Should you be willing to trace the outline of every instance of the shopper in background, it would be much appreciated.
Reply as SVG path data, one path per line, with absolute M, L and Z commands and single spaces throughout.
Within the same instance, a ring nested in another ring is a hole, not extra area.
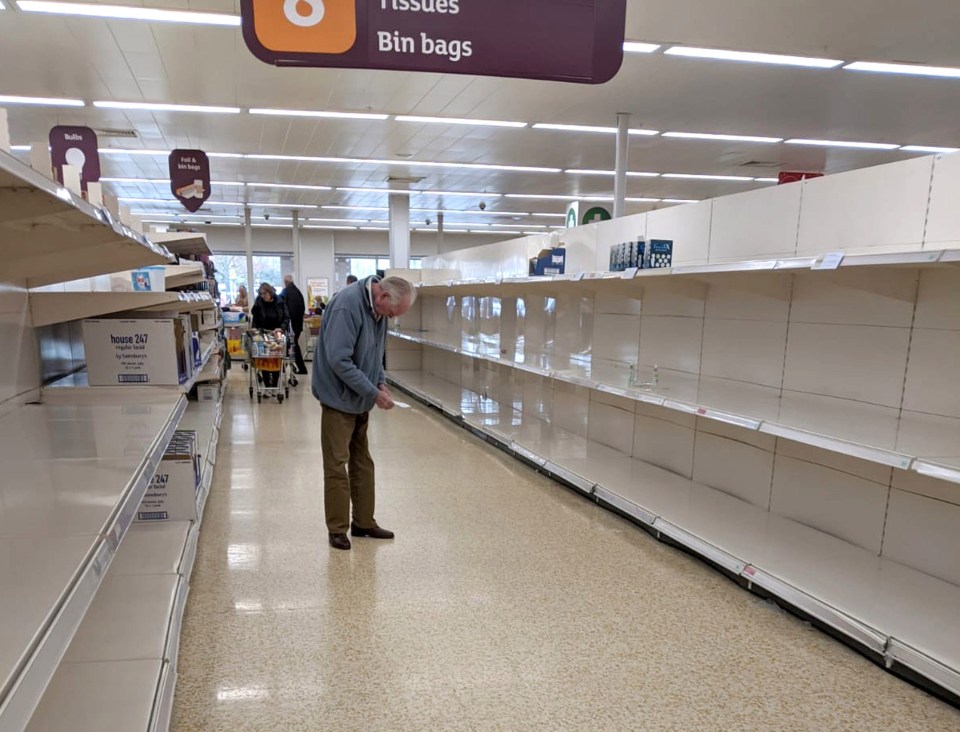
M 259 330 L 274 331 L 288 336 L 291 331 L 290 316 L 285 303 L 278 298 L 275 287 L 265 282 L 260 285 L 259 294 L 252 308 L 252 327 Z M 279 372 L 263 371 L 262 375 L 264 386 L 271 388 L 276 388 L 279 377 Z
M 358 278 L 354 275 L 353 276 L 352 274 L 347 276 L 346 281 L 346 285 L 350 285 L 355 283 L 358 282 Z
M 237 308 L 245 312 L 249 310 L 249 303 L 247 290 L 246 286 L 241 284 L 238 289 L 238 293 L 234 305 Z
M 293 333 L 293 349 L 296 366 L 296 373 L 302 375 L 307 373 L 306 367 L 300 347 L 299 341 L 304 329 L 304 319 L 306 312 L 306 304 L 304 296 L 294 282 L 293 276 L 288 274 L 284 279 L 285 285 L 281 297 L 289 312 L 291 326 Z
M 355 286 L 344 288 L 329 303 L 319 332 L 314 357 L 312 392 L 322 405 L 321 442 L 323 461 L 326 520 L 331 547 L 347 551 L 352 547 L 347 534 L 348 526 L 354 537 L 393 539 L 395 534 L 379 527 L 375 519 L 375 466 L 369 451 L 367 432 L 370 410 L 375 406 L 385 410 L 393 409 L 394 403 L 386 384 L 383 362 L 388 320 L 405 314 L 416 300 L 416 291 L 408 281 L 394 277 L 381 279 L 372 275 Z M 349 520 L 352 501 L 353 521 Z

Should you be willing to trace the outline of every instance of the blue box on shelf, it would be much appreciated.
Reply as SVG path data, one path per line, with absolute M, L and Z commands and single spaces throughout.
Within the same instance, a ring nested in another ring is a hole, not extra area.
M 648 269 L 661 268 L 668 268 L 672 267 L 673 240 L 650 240 L 649 252 L 643 260 L 643 267 Z
M 566 252 L 565 248 L 542 249 L 538 255 L 530 260 L 530 269 L 529 274 L 532 276 L 543 276 L 565 274 L 565 256 Z

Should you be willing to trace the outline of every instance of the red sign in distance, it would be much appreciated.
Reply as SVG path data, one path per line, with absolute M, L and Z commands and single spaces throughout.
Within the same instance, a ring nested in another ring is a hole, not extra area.
M 76 167 L 80 170 L 81 190 L 85 193 L 88 189 L 88 183 L 100 181 L 101 172 L 97 137 L 94 131 L 88 127 L 68 126 L 54 126 L 49 133 L 51 160 L 57 180 L 63 185 L 63 166 L 68 164 Z
M 784 184 L 793 182 L 797 182 L 808 179 L 823 177 L 823 173 L 785 171 L 778 174 L 778 184 Z
M 241 0 L 243 36 L 250 51 L 264 62 L 280 66 L 334 67 L 483 75 L 599 84 L 610 80 L 622 65 L 626 0 Z
M 169 171 L 172 193 L 189 212 L 195 213 L 211 195 L 210 166 L 208 156 L 202 150 L 192 150 L 178 149 L 171 152 L 169 158 Z

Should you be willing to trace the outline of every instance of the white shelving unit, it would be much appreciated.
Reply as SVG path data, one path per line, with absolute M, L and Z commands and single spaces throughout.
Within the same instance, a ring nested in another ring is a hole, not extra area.
M 773 595 L 849 639 L 874 659 L 916 675 L 955 700 L 960 698 L 960 394 L 955 383 L 960 364 L 960 220 L 948 203 L 960 186 L 960 158 L 924 158 L 661 210 L 564 231 L 567 275 L 543 278 L 526 277 L 527 259 L 547 244 L 547 236 L 528 237 L 441 254 L 424 262 L 425 270 L 398 273 L 419 284 L 419 303 L 394 326 L 388 341 L 388 369 L 393 381 L 488 441 L 713 563 L 746 585 Z M 640 238 L 673 240 L 673 268 L 605 273 L 611 246 Z
M 198 369 L 189 385 L 163 388 L 87 387 L 83 370 L 49 388 L 41 386 L 36 329 L 110 313 L 191 312 L 215 307 L 208 293 L 128 293 L 95 291 L 109 273 L 170 262 L 172 253 L 0 151 L 0 255 L 7 264 L 0 278 L 4 293 L 0 307 L 14 342 L 14 357 L 0 380 L 0 470 L 7 478 L 0 487 L 0 676 L 0 732 L 61 729 L 167 729 L 172 700 L 179 630 L 200 524 L 135 525 L 135 514 L 174 431 L 186 424 L 200 433 L 205 465 L 197 499 L 201 509 L 212 481 L 222 402 L 187 403 L 186 393 L 195 381 L 216 377 L 220 369 Z M 203 280 L 202 266 L 191 264 L 169 268 L 169 286 L 182 286 Z M 204 366 L 221 350 L 214 327 L 202 332 Z M 196 254 L 204 241 L 193 237 L 170 240 Z M 85 293 L 76 278 L 100 278 Z
M 137 730 L 160 732 L 169 728 L 176 677 L 180 629 L 185 608 L 201 522 L 176 521 L 159 523 L 134 523 L 117 552 L 116 558 L 27 728 L 31 732 L 49 732 L 110 729 Z M 221 402 L 191 402 L 178 427 L 198 431 L 203 461 L 203 478 L 196 497 L 201 518 L 213 475 L 222 411 Z
M 625 515 L 740 578 L 746 585 L 760 588 L 828 626 L 891 665 L 898 662 L 953 694 L 960 694 L 960 635 L 957 630 L 960 613 L 960 588 L 919 571 L 884 558 L 811 527 L 758 508 L 730 494 L 672 473 L 554 425 L 547 419 L 515 409 L 426 371 L 391 371 L 389 377 L 392 383 L 485 439 L 602 504 Z
M 170 252 L 112 217 L 108 211 L 94 207 L 62 186 L 30 168 L 6 152 L 0 151 L 0 232 L 0 258 L 4 263 L 4 276 L 14 280 L 24 280 L 30 288 L 103 273 L 103 263 L 109 261 L 115 271 L 150 265 L 166 264 L 171 258 Z

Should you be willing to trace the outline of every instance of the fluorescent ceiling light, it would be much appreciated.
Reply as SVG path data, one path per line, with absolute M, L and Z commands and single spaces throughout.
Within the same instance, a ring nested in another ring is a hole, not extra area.
M 535 123 L 532 128 L 538 129 L 558 131 L 581 132 L 593 133 L 614 134 L 619 130 L 615 127 L 567 124 L 543 123 Z M 654 130 L 635 128 L 630 128 L 629 135 L 654 136 L 660 134 L 658 130 Z
M 960 152 L 960 148 L 927 146 L 909 145 L 899 148 L 902 152 L 925 153 L 937 153 L 948 154 L 958 152 Z
M 361 226 L 357 229 L 365 231 L 371 231 L 388 232 L 389 230 L 388 228 L 379 226 Z
M 605 176 L 615 176 L 615 171 L 611 170 L 579 169 L 567 169 L 562 172 L 567 174 L 578 175 Z M 639 177 L 652 178 L 659 177 L 660 173 L 648 172 L 639 172 L 627 171 L 627 177 Z
M 546 229 L 549 228 L 545 225 L 529 224 L 530 223 L 509 224 L 495 223 L 487 225 L 496 228 L 527 228 Z M 473 224 L 474 226 L 477 224 Z
M 252 202 L 247 202 L 241 205 L 254 209 L 267 209 L 271 208 L 294 209 L 316 209 L 320 207 L 315 204 L 290 204 L 274 203 Z
M 258 209 L 274 209 L 278 208 L 291 209 L 315 209 L 320 207 L 312 204 L 287 204 L 252 202 L 237 202 L 208 200 L 202 205 L 207 206 L 234 207 L 246 207 Z M 122 202 L 129 202 L 159 204 L 170 205 L 173 201 L 166 199 L 138 198 L 139 197 L 119 197 L 118 200 Z
M 863 149 L 894 150 L 901 146 L 895 144 L 864 142 L 834 141 L 830 140 L 800 139 L 787 139 L 786 144 L 806 145 L 832 147 L 841 147 Z
M 25 105 L 48 106 L 79 107 L 84 107 L 86 103 L 82 100 L 65 98 L 36 97 L 8 95 L 0 95 L 0 104 L 20 104 Z
M 313 217 L 311 216 L 303 221 L 312 222 L 321 222 L 339 224 L 354 223 L 358 224 L 375 223 L 390 223 L 387 221 L 381 221 L 361 218 L 357 219 L 331 218 Z
M 742 135 L 720 134 L 700 133 L 678 132 L 664 132 L 663 137 L 690 139 L 717 140 L 718 141 L 735 141 L 765 143 L 778 143 L 784 140 L 782 138 Z
M 352 187 L 345 187 L 337 186 L 335 190 L 339 191 L 365 193 L 382 194 L 394 194 L 410 196 L 420 192 L 407 189 L 374 188 Z
M 245 155 L 237 153 L 228 153 L 206 152 L 207 156 L 210 158 L 227 158 L 238 159 L 246 157 Z
M 150 21 L 237 27 L 241 25 L 241 16 L 214 13 L 109 5 L 62 2 L 52 2 L 44 0 L 20 0 L 17 4 L 22 11 L 116 19 L 126 19 Z
M 480 119 L 456 118 L 451 118 L 424 116 L 397 115 L 394 120 L 402 122 L 432 123 L 457 125 L 498 127 L 509 128 L 527 128 L 529 123 L 521 122 Z
M 259 183 L 247 183 L 247 186 L 254 188 L 275 188 L 299 190 L 312 190 L 329 191 L 334 189 L 328 186 L 316 185 L 285 184 L 277 183 Z
M 210 214 L 203 214 L 175 213 L 151 211 L 132 211 L 132 215 L 169 218 L 174 218 L 179 220 L 184 223 L 200 223 L 205 220 L 211 219 L 239 220 L 241 217 L 234 215 Z
M 628 131 L 629 135 L 644 136 L 655 136 L 660 134 L 660 130 L 654 130 L 642 128 L 630 128 Z
M 378 121 L 388 120 L 390 115 L 384 114 L 380 114 L 315 110 L 297 110 L 254 108 L 249 110 L 249 114 L 260 115 L 306 117 L 338 119 L 369 120 Z
M 779 178 L 775 177 L 760 177 L 755 179 L 756 182 L 773 183 L 779 183 Z
M 236 107 L 230 107 L 157 103 L 124 102 L 112 101 L 94 101 L 93 106 L 99 108 L 126 110 L 153 111 L 178 112 L 192 112 L 218 114 L 240 114 L 240 109 Z
M 165 185 L 170 183 L 169 179 L 125 178 L 127 177 L 101 177 L 99 182 L 126 184 L 154 184 Z M 236 187 L 243 187 L 247 184 L 243 182 L 223 181 L 214 181 L 210 183 L 214 185 Z
M 544 217 L 565 218 L 567 215 L 560 213 L 532 213 L 531 215 L 535 217 Z
M 346 210 L 369 211 L 389 211 L 389 207 L 364 206 L 342 205 L 324 205 L 319 208 L 331 210 Z
M 588 200 L 586 196 L 579 196 L 575 194 L 566 195 L 548 194 L 506 194 L 506 198 L 515 199 L 542 200 L 561 200 L 565 201 Z M 600 197 L 594 196 L 593 200 L 611 200 L 613 197 Z
M 826 69 L 835 68 L 843 64 L 843 60 L 762 53 L 681 46 L 674 46 L 667 49 L 663 54 L 695 58 L 793 66 Z
M 737 181 L 750 182 L 755 179 L 751 177 L 722 175 L 694 174 L 663 173 L 662 177 L 667 178 L 682 179 L 705 180 L 730 181 Z
M 25 152 L 31 150 L 31 145 L 12 145 L 10 149 L 13 152 Z
M 98 153 L 107 155 L 116 154 L 138 155 L 153 156 L 169 156 L 170 151 L 149 149 L 133 149 L 111 148 L 99 148 Z
M 477 197 L 491 199 L 500 198 L 504 194 L 494 193 L 473 192 L 459 191 L 444 191 L 420 190 L 413 192 L 419 195 L 455 196 L 472 197 Z
M 352 226 L 338 226 L 334 225 L 330 226 L 323 225 L 319 226 L 311 225 L 306 225 L 301 228 L 307 229 L 322 230 L 350 230 L 354 231 L 358 229 L 358 227 Z
M 883 63 L 873 62 L 854 62 L 843 66 L 845 70 L 863 71 L 867 72 L 923 76 L 943 78 L 960 78 L 960 68 L 929 66 L 917 64 Z
M 623 51 L 629 53 L 652 53 L 661 48 L 661 44 L 632 41 L 625 41 L 623 44 Z
M 635 198 L 627 197 L 624 202 L 633 203 L 654 203 L 662 201 L 658 198 L 643 197 L 639 197 Z

